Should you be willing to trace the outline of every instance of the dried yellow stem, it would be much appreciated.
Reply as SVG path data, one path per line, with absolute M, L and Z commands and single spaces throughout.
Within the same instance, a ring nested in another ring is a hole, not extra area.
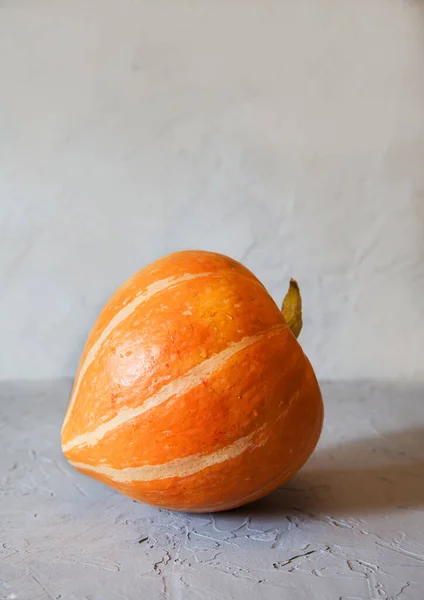
M 292 332 L 297 339 L 302 329 L 302 302 L 299 287 L 297 283 L 294 279 L 291 279 L 288 291 L 283 301 L 282 308 L 282 312 L 285 319 Z

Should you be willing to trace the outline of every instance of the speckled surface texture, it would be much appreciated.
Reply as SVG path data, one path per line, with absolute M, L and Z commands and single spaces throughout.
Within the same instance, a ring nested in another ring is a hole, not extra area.
M 258 600 L 309 600 L 316 597 L 325 600 L 422 600 L 424 593 L 424 384 L 335 383 L 322 385 L 326 409 L 326 423 L 319 447 L 311 460 L 287 486 L 262 501 L 231 512 L 212 515 L 188 515 L 153 509 L 136 503 L 73 470 L 60 453 L 59 432 L 72 381 L 60 380 L 48 383 L 2 383 L 0 389 L 0 597 L 10 600 L 137 600 L 141 598 L 168 600 Z

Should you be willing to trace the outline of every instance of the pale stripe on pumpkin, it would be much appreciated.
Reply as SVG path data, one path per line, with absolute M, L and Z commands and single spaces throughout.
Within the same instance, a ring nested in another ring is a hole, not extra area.
M 84 362 L 81 366 L 63 423 L 62 432 L 68 420 L 77 396 L 81 382 L 87 370 L 94 360 L 101 347 L 112 331 L 134 312 L 135 309 L 158 293 L 184 282 L 214 274 L 215 273 L 203 273 L 193 274 L 187 273 L 179 277 L 171 277 L 157 281 L 148 286 L 114 316 L 91 347 L 87 354 Z
M 226 348 L 195 366 L 184 375 L 165 385 L 154 394 L 145 400 L 143 404 L 134 408 L 123 408 L 115 417 L 100 425 L 95 430 L 77 436 L 62 446 L 63 451 L 66 452 L 77 446 L 93 446 L 102 439 L 105 435 L 129 421 L 171 399 L 180 398 L 203 382 L 206 378 L 211 377 L 215 371 L 224 365 L 226 361 L 239 352 L 264 339 L 272 336 L 287 328 L 286 324 L 278 324 L 265 331 L 255 335 L 245 337 L 237 342 L 230 342 Z
M 175 459 L 166 463 L 154 465 L 145 465 L 137 467 L 130 467 L 118 469 L 101 465 L 95 466 L 83 463 L 70 461 L 75 468 L 89 471 L 96 474 L 103 475 L 117 482 L 126 483 L 145 481 L 151 481 L 176 477 L 182 478 L 193 475 L 205 469 L 236 458 L 251 448 L 257 448 L 266 443 L 267 438 L 257 439 L 265 428 L 265 424 L 252 433 L 246 436 L 241 438 L 229 445 L 208 455 L 200 453 L 181 458 Z

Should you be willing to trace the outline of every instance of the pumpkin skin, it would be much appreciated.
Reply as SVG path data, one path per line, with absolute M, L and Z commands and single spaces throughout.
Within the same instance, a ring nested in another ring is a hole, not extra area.
M 90 334 L 83 352 L 62 430 L 62 448 L 66 457 L 76 469 L 105 483 L 134 499 L 163 508 L 194 512 L 214 512 L 236 507 L 264 496 L 279 487 L 294 475 L 312 453 L 322 429 L 323 408 L 320 390 L 312 368 L 278 307 L 259 280 L 241 264 L 223 255 L 202 251 L 183 251 L 166 256 L 135 274 L 116 291 L 102 310 Z

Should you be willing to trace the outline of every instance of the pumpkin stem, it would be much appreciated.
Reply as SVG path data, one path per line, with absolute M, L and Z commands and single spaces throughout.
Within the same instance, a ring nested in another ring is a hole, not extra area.
M 282 310 L 283 315 L 289 327 L 297 339 L 301 331 L 303 323 L 302 320 L 302 302 L 299 287 L 297 283 L 294 279 L 290 279 L 290 283 L 288 291 L 283 301 Z

